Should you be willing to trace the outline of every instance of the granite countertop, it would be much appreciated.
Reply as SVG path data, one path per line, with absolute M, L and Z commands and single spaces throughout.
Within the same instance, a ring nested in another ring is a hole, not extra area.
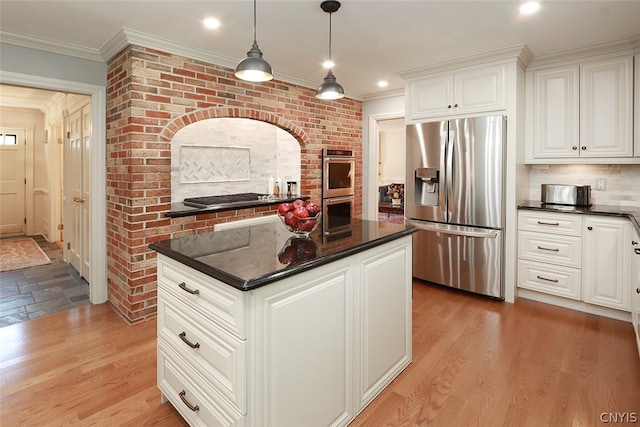
M 640 207 L 630 207 L 607 205 L 592 205 L 588 207 L 582 207 L 548 204 L 544 204 L 538 201 L 525 201 L 518 204 L 518 209 L 539 210 L 543 211 L 594 215 L 601 215 L 623 217 L 628 218 L 632 223 L 638 234 L 640 234 Z
M 295 195 L 290 196 L 284 196 L 261 200 L 254 200 L 243 202 L 237 202 L 230 204 L 221 204 L 217 206 L 209 208 L 199 208 L 185 205 L 182 202 L 172 203 L 169 211 L 165 213 L 165 216 L 171 218 L 188 216 L 212 213 L 251 208 L 276 205 L 287 202 L 288 203 L 292 202 L 297 199 L 308 200 L 310 196 Z
M 354 219 L 354 226 L 350 231 L 327 235 L 323 235 L 320 225 L 308 238 L 297 239 L 279 222 L 273 222 L 172 239 L 153 243 L 149 247 L 158 252 L 242 291 L 248 291 L 305 271 L 392 241 L 417 231 L 415 227 L 396 224 Z

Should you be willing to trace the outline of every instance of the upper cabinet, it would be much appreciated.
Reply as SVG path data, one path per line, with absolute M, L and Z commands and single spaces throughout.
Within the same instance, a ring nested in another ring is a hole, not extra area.
M 636 157 L 640 158 L 640 53 L 635 55 L 635 113 L 634 117 L 635 123 L 635 141 L 634 152 Z
M 633 151 L 633 58 L 628 55 L 548 68 L 527 72 L 527 115 L 526 121 L 527 161 L 531 163 L 552 163 L 556 160 L 565 163 L 586 163 L 610 158 L 625 159 L 632 163 Z
M 505 110 L 505 65 L 492 65 L 467 68 L 454 72 L 440 73 L 412 79 L 407 82 L 407 121 L 419 121 L 426 118 L 443 117 L 473 113 Z

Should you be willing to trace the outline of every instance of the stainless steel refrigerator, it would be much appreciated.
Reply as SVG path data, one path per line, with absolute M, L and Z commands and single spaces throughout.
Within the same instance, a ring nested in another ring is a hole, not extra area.
M 408 222 L 420 230 L 414 234 L 413 276 L 431 282 L 497 298 L 504 299 L 504 288 L 502 268 L 503 257 L 504 201 L 504 159 L 506 127 L 506 116 L 487 116 L 407 125 L 406 138 L 406 169 L 405 214 Z

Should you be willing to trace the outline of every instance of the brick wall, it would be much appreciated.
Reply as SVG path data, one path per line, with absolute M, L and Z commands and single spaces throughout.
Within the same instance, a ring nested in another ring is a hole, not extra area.
M 354 150 L 357 162 L 355 215 L 360 218 L 362 210 L 362 102 L 346 98 L 336 101 L 319 101 L 314 96 L 315 90 L 277 81 L 254 84 L 240 81 L 233 76 L 232 70 L 143 47 L 130 46 L 109 62 L 107 80 L 107 233 L 108 289 L 110 303 L 130 322 L 139 321 L 156 314 L 156 253 L 147 247 L 151 242 L 187 235 L 212 231 L 216 223 L 264 215 L 270 208 L 249 209 L 169 219 L 163 214 L 170 209 L 171 190 L 170 185 L 171 140 L 174 134 L 183 127 L 200 120 L 218 117 L 243 117 L 271 123 L 291 133 L 301 144 L 301 193 L 310 195 L 313 200 L 321 199 L 321 148 L 341 148 Z M 322 78 L 322 70 L 318 70 L 319 82 Z

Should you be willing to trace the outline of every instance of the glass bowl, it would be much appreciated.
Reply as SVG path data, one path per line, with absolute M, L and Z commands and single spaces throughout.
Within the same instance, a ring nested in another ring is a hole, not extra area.
M 321 212 L 318 212 L 315 216 L 306 218 L 298 218 L 293 216 L 287 220 L 284 215 L 278 214 L 278 216 L 287 230 L 294 233 L 294 237 L 304 238 L 309 237 L 310 234 L 316 229 L 320 222 Z

